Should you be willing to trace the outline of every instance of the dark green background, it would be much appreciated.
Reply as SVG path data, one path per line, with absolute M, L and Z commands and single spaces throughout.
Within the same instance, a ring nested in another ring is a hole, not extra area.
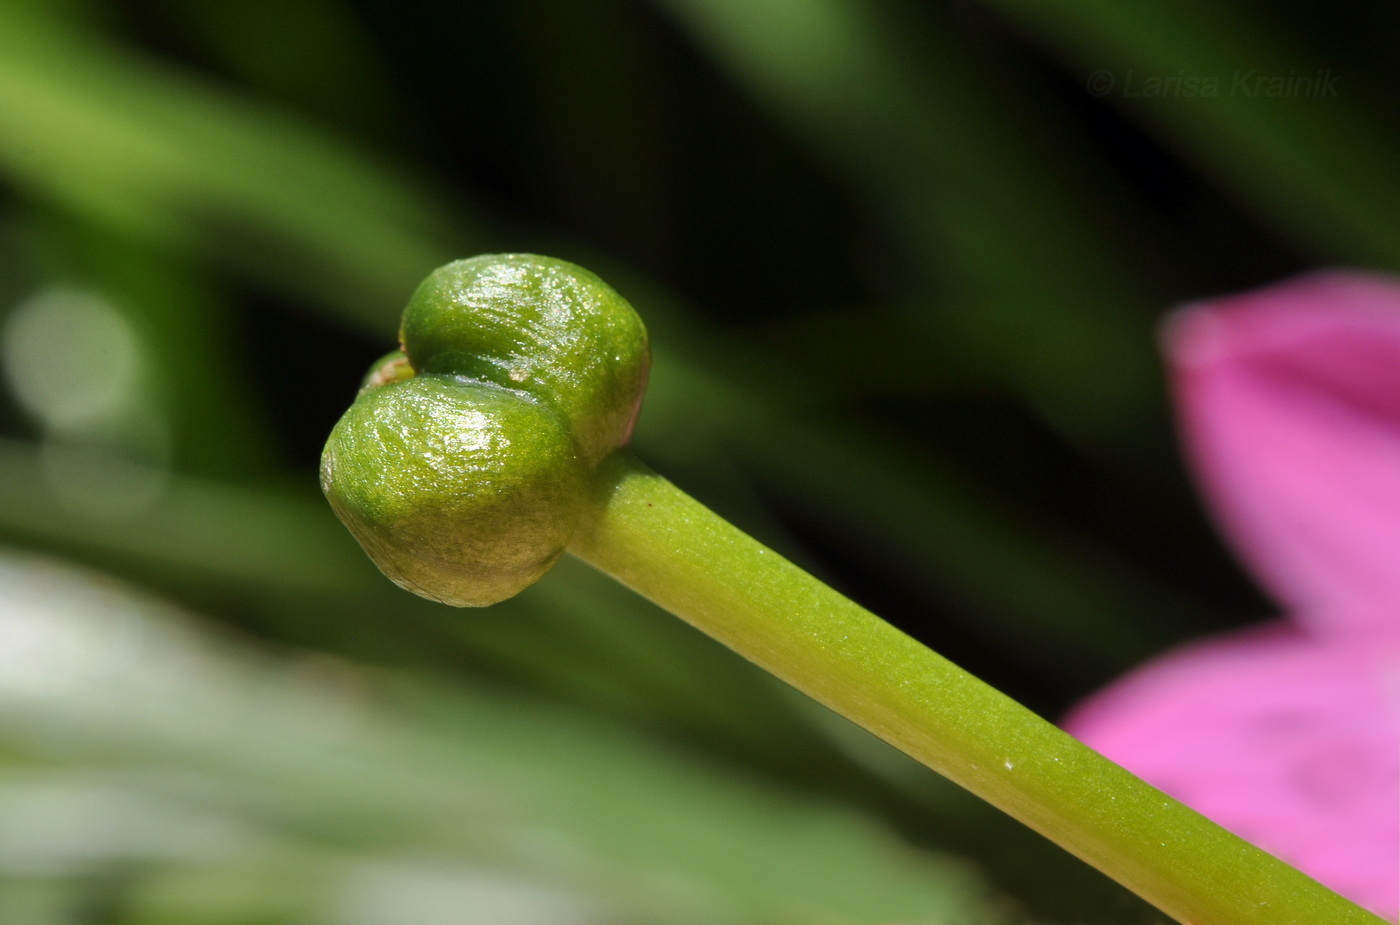
M 494 250 L 542 252 L 588 265 L 633 301 L 653 332 L 654 383 L 635 438 L 638 453 L 698 498 L 935 648 L 1052 718 L 1097 686 L 1180 640 L 1265 618 L 1273 609 L 1216 539 L 1180 461 L 1154 336 L 1176 304 L 1271 282 L 1317 265 L 1400 265 L 1396 47 L 1400 18 L 1391 4 L 1298 2 L 956 2 L 721 0 L 478 3 L 170 0 L 0 3 L 0 320 L 33 293 L 61 284 L 100 294 L 141 338 L 147 401 L 170 438 L 159 454 L 112 427 L 61 434 L 0 390 L 0 537 L 8 547 L 58 555 L 127 578 L 279 652 L 324 652 L 449 687 L 472 684 L 557 705 L 792 793 L 859 807 L 925 847 L 972 857 L 995 886 L 1046 921 L 1131 920 L 1151 915 L 966 800 L 852 744 L 711 645 L 572 565 L 491 612 L 455 612 L 407 599 L 369 569 L 316 495 L 319 448 L 369 363 L 392 346 L 398 312 L 420 278 L 446 259 Z M 163 495 L 114 518 L 59 498 L 43 460 L 46 441 L 89 452 L 100 492 L 106 462 L 156 463 L 170 473 Z M 87 921 L 151 921 L 115 886 Z M 1250 92 L 1252 78 L 1320 77 L 1321 94 Z

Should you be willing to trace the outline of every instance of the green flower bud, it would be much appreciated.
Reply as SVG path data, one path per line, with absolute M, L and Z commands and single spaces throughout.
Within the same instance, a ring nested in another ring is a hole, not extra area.
M 408 379 L 414 375 L 414 371 L 402 350 L 397 350 L 383 356 L 373 364 L 362 380 L 361 387 L 362 392 L 397 381 Z
M 525 393 L 560 410 L 569 420 L 582 453 L 593 463 L 627 442 L 645 387 L 649 364 L 645 330 L 638 315 L 624 299 L 594 274 L 574 264 L 533 255 L 487 255 L 448 264 L 431 274 L 412 296 L 402 318 L 401 341 L 413 368 L 424 373 L 442 373 L 463 376 Z
M 400 331 L 404 349 L 374 364 L 356 400 L 333 430 L 322 457 L 322 487 L 335 511 L 383 572 L 402 588 L 455 606 L 484 606 L 512 596 L 539 578 L 563 553 L 589 500 L 591 476 L 601 459 L 627 443 L 644 388 L 649 359 L 645 330 L 631 306 L 592 273 L 562 261 L 528 255 L 493 255 L 459 261 L 437 270 L 414 292 Z

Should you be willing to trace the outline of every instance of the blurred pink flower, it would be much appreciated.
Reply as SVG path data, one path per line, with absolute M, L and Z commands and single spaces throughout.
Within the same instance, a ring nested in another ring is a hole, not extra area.
M 1214 820 L 1383 916 L 1400 915 L 1400 280 L 1358 273 L 1313 274 L 1253 293 L 1187 308 L 1168 327 L 1166 345 L 1185 444 L 1220 524 L 1246 562 L 1289 612 L 1288 618 L 1248 631 L 1195 643 L 1159 659 L 1092 697 L 1073 712 L 1064 726 L 1087 743 Z

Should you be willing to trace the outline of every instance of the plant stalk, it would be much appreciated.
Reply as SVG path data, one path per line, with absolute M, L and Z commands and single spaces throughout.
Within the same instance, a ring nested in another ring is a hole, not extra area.
M 1180 922 L 1207 925 L 1379 925 L 1383 921 L 1159 791 L 846 598 L 738 530 L 622 450 L 601 467 L 594 506 L 571 543 L 569 551 L 900 750 L 995 805 L 1100 870 Z

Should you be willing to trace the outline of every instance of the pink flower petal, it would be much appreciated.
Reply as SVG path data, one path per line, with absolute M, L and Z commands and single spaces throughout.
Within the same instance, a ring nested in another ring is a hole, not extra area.
M 1308 276 L 1259 291 L 1186 309 L 1167 330 L 1167 351 L 1171 360 L 1186 444 L 1221 521 L 1243 556 L 1298 617 L 1319 631 L 1400 634 L 1400 349 L 1400 281 L 1383 276 L 1334 272 Z
M 1367 644 L 1323 644 L 1279 622 L 1259 630 L 1195 644 L 1159 659 L 1090 699 L 1067 720 L 1066 728 L 1091 746 L 1215 821 L 1383 916 L 1400 914 L 1400 667 L 1400 643 L 1390 649 Z

